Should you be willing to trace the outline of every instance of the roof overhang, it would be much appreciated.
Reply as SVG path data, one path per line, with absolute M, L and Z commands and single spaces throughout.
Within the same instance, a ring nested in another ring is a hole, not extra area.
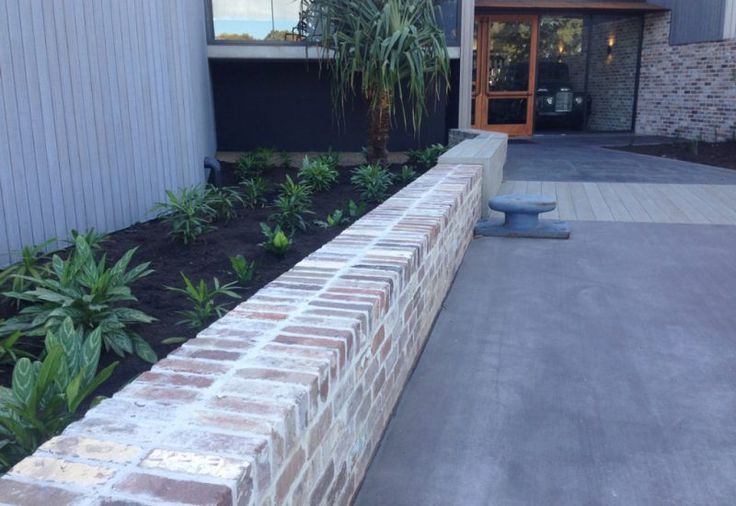
M 668 11 L 668 8 L 648 2 L 634 2 L 612 1 L 603 2 L 587 1 L 537 0 L 475 0 L 475 4 L 476 8 L 510 9 L 517 10 L 559 10 L 632 12 L 647 13 Z

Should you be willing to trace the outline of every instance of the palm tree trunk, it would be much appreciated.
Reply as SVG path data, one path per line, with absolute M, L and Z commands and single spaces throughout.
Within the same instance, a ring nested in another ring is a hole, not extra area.
M 390 105 L 393 98 L 391 92 L 384 92 L 378 101 L 369 100 L 368 123 L 368 141 L 367 162 L 372 163 L 379 162 L 388 166 L 388 151 L 387 146 L 390 128 Z

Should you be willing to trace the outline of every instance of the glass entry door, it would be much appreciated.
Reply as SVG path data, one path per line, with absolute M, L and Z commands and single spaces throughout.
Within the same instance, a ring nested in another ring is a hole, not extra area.
M 474 70 L 473 95 L 473 126 L 477 128 L 503 132 L 513 135 L 531 135 L 533 128 L 533 116 L 538 26 L 537 15 L 489 15 L 476 17 L 473 66 Z

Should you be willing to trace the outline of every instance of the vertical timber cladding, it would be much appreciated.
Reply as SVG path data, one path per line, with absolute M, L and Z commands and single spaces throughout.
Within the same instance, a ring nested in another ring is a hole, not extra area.
M 0 267 L 19 258 L 21 248 L 57 238 L 50 248 L 62 247 L 71 229 L 84 230 L 94 227 L 100 232 L 110 232 L 149 218 L 152 205 L 165 197 L 165 190 L 198 183 L 204 179 L 203 158 L 215 152 L 214 121 L 208 71 L 204 8 L 202 2 L 190 0 L 106 2 L 3 0 L 0 7 L 0 131 Z

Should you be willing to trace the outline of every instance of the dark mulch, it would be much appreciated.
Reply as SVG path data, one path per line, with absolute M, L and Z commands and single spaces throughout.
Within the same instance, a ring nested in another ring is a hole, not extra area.
M 174 242 L 167 236 L 168 226 L 159 220 L 140 223 L 113 234 L 103 248 L 111 260 L 117 259 L 130 248 L 138 247 L 133 264 L 149 261 L 154 273 L 136 283 L 132 288 L 139 302 L 133 306 L 156 318 L 156 322 L 136 329 L 153 347 L 159 358 L 163 358 L 181 344 L 165 344 L 161 342 L 172 337 L 193 338 L 199 330 L 176 324 L 181 318 L 176 312 L 190 308 L 185 297 L 166 290 L 165 286 L 183 286 L 180 271 L 195 282 L 202 278 L 209 282 L 216 276 L 222 283 L 234 280 L 228 256 L 240 254 L 256 262 L 256 278 L 252 285 L 238 291 L 244 300 L 341 232 L 348 225 L 327 229 L 312 226 L 305 232 L 297 232 L 294 236 L 294 245 L 284 259 L 278 259 L 257 245 L 263 238 L 258 224 L 267 220 L 273 209 L 240 210 L 238 218 L 226 223 L 216 223 L 218 229 L 207 234 L 196 244 L 185 246 Z M 359 195 L 350 183 L 350 168 L 342 168 L 339 182 L 329 192 L 313 195 L 313 219 L 325 220 L 326 215 L 338 208 L 346 208 L 349 200 L 359 201 Z M 111 379 L 98 390 L 99 395 L 109 396 L 140 374 L 152 366 L 131 355 L 121 359 L 107 352 L 101 361 L 101 367 L 115 360 L 120 361 Z M 296 169 L 280 169 L 270 169 L 264 176 L 272 183 L 273 191 L 268 197 L 271 202 L 278 192 L 278 187 L 288 173 L 296 181 Z M 233 165 L 225 164 L 223 168 L 225 185 L 236 185 Z M 11 367 L 0 368 L 0 384 L 9 384 Z M 8 307 L 0 308 L 0 319 L 13 313 Z M 391 191 L 397 191 L 404 185 L 397 183 Z M 396 173 L 400 166 L 394 166 L 390 169 Z M 368 211 L 376 205 L 369 205 Z
M 736 141 L 722 143 L 688 142 L 678 142 L 665 144 L 615 147 L 613 149 L 691 162 L 736 170 Z

